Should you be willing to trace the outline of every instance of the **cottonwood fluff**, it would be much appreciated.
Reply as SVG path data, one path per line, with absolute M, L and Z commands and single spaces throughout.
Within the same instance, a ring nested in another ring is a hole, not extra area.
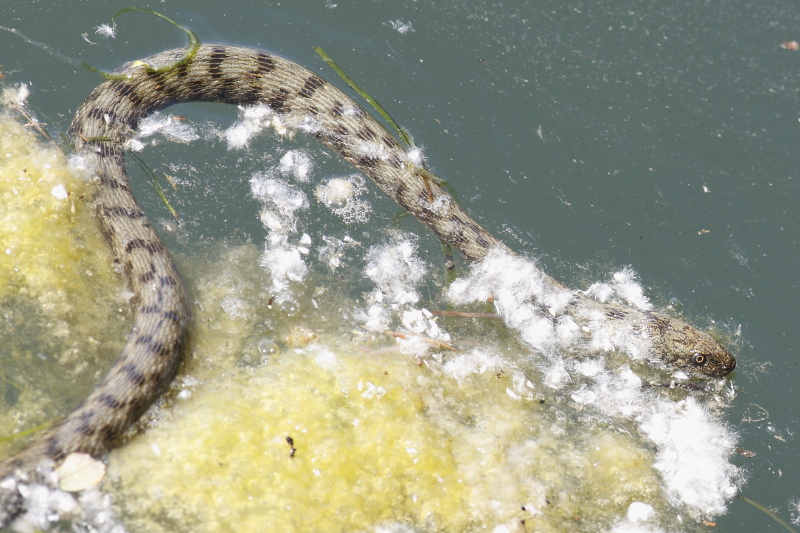
M 726 502 L 732 498 L 743 481 L 741 472 L 730 462 L 737 440 L 735 433 L 706 407 L 691 397 L 676 402 L 642 388 L 642 380 L 627 367 L 609 368 L 603 356 L 586 359 L 562 356 L 564 352 L 578 350 L 590 354 L 599 350 L 619 350 L 637 360 L 645 355 L 640 339 L 626 331 L 609 331 L 606 326 L 581 332 L 570 320 L 554 323 L 550 317 L 562 309 L 568 298 L 563 288 L 549 284 L 532 261 L 497 250 L 470 268 L 470 274 L 451 283 L 448 294 L 453 303 L 461 305 L 493 299 L 499 314 L 531 349 L 531 355 L 544 376 L 544 384 L 554 390 L 563 390 L 575 404 L 616 419 L 634 421 L 641 435 L 657 448 L 655 467 L 662 476 L 664 487 L 671 500 L 687 508 L 693 517 L 713 516 L 726 512 Z M 607 300 L 618 290 L 625 298 L 644 306 L 650 305 L 630 268 L 612 275 L 612 284 L 596 282 L 587 290 Z M 678 383 L 686 379 L 686 373 L 675 371 L 674 377 Z M 473 354 L 468 364 L 480 367 Z

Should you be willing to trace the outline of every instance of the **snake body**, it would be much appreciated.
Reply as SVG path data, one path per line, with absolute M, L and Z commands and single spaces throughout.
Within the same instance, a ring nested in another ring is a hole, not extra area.
M 504 245 L 479 225 L 434 181 L 427 179 L 423 170 L 413 163 L 405 148 L 367 113 L 340 90 L 302 66 L 264 51 L 225 45 L 202 45 L 190 61 L 177 63 L 186 50 L 171 50 L 122 66 L 117 72 L 125 77 L 104 82 L 89 95 L 77 111 L 69 131 L 71 142 L 100 182 L 97 204 L 103 227 L 116 259 L 122 265 L 132 293 L 133 323 L 120 356 L 107 375 L 75 410 L 59 421 L 30 446 L 0 463 L 0 527 L 8 524 L 26 508 L 19 489 L 27 483 L 46 483 L 36 466 L 48 459 L 57 464 L 74 451 L 100 457 L 167 387 L 177 371 L 186 344 L 189 315 L 187 297 L 179 273 L 152 226 L 132 195 L 124 165 L 124 146 L 144 116 L 175 103 L 201 101 L 248 105 L 262 102 L 321 141 L 373 180 L 382 190 L 444 240 L 473 261 Z M 636 310 L 614 304 L 602 304 L 575 292 L 564 313 L 573 317 L 579 325 L 592 310 L 602 312 L 610 322 L 624 322 L 649 341 L 652 354 L 667 363 L 712 376 L 723 376 L 735 367 L 735 359 L 710 336 L 675 318 L 653 312 Z M 555 287 L 567 288 L 548 277 Z M 157 69 L 175 63 L 175 68 Z

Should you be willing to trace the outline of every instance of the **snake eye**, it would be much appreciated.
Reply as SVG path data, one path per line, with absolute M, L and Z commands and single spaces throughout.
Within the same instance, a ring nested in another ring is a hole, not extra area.
M 706 356 L 702 354 L 698 353 L 694 353 L 696 354 L 693 354 L 691 360 L 694 365 L 698 366 L 702 366 L 706 361 Z

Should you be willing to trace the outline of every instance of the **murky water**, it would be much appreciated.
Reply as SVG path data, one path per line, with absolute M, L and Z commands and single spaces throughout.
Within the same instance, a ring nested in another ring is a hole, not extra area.
M 370 187 L 358 197 L 371 209 L 365 220 L 347 220 L 318 200 L 317 184 L 353 173 L 308 140 L 259 139 L 246 150 L 230 151 L 221 134 L 237 120 L 236 111 L 218 106 L 185 106 L 174 110 L 204 138 L 185 146 L 160 140 L 141 154 L 158 175 L 169 174 L 179 187 L 168 192 L 184 223 L 175 223 L 141 173 L 136 179 L 140 197 L 181 264 L 197 306 L 193 353 L 176 395 L 146 432 L 110 458 L 110 482 L 121 513 L 149 530 L 202 523 L 215 531 L 230 523 L 338 530 L 411 527 L 447 531 L 528 525 L 545 530 L 632 528 L 673 530 L 696 529 L 695 518 L 709 518 L 728 531 L 782 531 L 784 527 L 752 506 L 724 495 L 729 465 L 742 466 L 749 480 L 740 491 L 788 521 L 796 516 L 794 365 L 798 210 L 793 157 L 798 114 L 794 53 L 779 46 L 795 38 L 796 14 L 788 2 L 710 4 L 637 2 L 503 5 L 480 3 L 401 4 L 309 2 L 291 7 L 169 2 L 151 6 L 196 29 L 204 40 L 262 46 L 326 73 L 310 48 L 321 44 L 413 133 L 435 171 L 453 183 L 463 205 L 513 248 L 537 259 L 549 273 L 580 289 L 631 264 L 657 307 L 676 306 L 682 314 L 728 338 L 740 362 L 732 381 L 702 395 L 663 390 L 640 392 L 635 379 L 670 381 L 671 375 L 616 354 L 587 353 L 578 365 L 538 355 L 515 332 L 490 321 L 431 319 L 418 311 L 445 308 L 441 250 L 433 238 Z M 38 407 L 74 402 L 82 394 L 62 385 L 65 366 L 91 388 L 101 351 L 110 362 L 126 328 L 121 286 L 90 284 L 87 290 L 56 279 L 53 286 L 82 297 L 80 318 L 66 304 L 5 295 L 4 314 L 18 353 L 11 373 L 58 394 L 45 397 L 28 384 L 5 386 L 6 404 L 37 406 L 6 423 L 31 426 L 45 419 Z M 105 68 L 181 42 L 178 31 L 134 14 L 111 43 L 92 33 L 118 6 L 8 6 L 6 24 L 66 54 Z M 74 108 L 99 80 L 3 32 L 3 81 L 31 84 L 30 104 L 51 128 L 65 130 Z M 302 192 L 308 203 L 288 241 L 300 247 L 308 235 L 307 277 L 279 307 L 262 305 L 277 292 L 275 273 L 259 266 L 274 231 L 263 224 L 278 203 L 262 193 L 268 179 Z M 725 440 L 723 421 L 739 434 L 738 444 L 756 457 L 728 456 L 726 442 L 720 442 L 699 501 L 672 483 L 664 455 L 697 452 L 677 445 L 675 434 Z M 368 274 L 369 250 L 389 241 L 409 271 L 403 290 L 417 293 L 413 302 Z M 624 407 L 626 402 L 679 416 L 665 433 Z M 379 331 L 421 336 L 458 347 L 458 355 L 440 346 L 408 346 Z M 656 518 L 624 527 L 633 501 L 652 505 Z M 290 150 L 314 162 L 306 184 L 284 159 Z M 709 486 L 719 489 L 726 514 L 708 511 Z M 39 378 L 36 356 L 60 366 Z M 85 346 L 98 315 L 112 317 Z M 54 250 L 65 265 L 81 259 Z M 690 395 L 716 413 L 708 418 Z M 298 454 L 289 459 L 291 434 Z M 53 343 L 54 330 L 68 340 Z M 64 315 L 48 318 L 50 306 Z

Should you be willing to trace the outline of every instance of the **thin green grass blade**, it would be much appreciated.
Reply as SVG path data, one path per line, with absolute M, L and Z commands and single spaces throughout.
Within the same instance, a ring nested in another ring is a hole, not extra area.
M 0 443 L 12 442 L 18 439 L 23 438 L 29 435 L 36 433 L 45 429 L 54 423 L 56 419 L 54 419 L 44 423 L 12 435 L 0 436 Z
M 748 498 L 741 495 L 737 495 L 737 498 L 742 500 L 747 503 L 755 507 L 763 512 L 769 516 L 785 528 L 792 533 L 797 533 L 797 531 L 793 528 L 784 520 L 777 516 L 777 514 L 758 503 Z
M 12 33 L 27 43 L 31 45 L 39 48 L 48 54 L 65 63 L 77 68 L 90 71 L 98 71 L 98 69 L 82 61 L 76 60 L 65 55 L 46 44 L 32 39 L 28 37 L 20 31 L 14 28 L 9 28 L 4 26 L 0 26 L 0 30 Z
M 404 144 L 409 147 L 414 146 L 413 140 L 406 130 L 399 125 L 383 107 L 383 106 L 374 99 L 341 68 L 321 47 L 314 47 L 314 51 L 354 90 L 368 103 L 372 106 L 375 111 L 389 123 Z M 420 168 L 424 178 L 434 182 L 447 190 L 456 202 L 458 202 L 455 190 L 447 181 L 439 177 L 425 168 Z
M 179 60 L 171 64 L 155 68 L 141 61 L 133 63 L 133 66 L 141 66 L 150 72 L 159 73 L 167 72 L 176 69 L 189 62 L 195 57 L 201 43 L 198 35 L 192 30 L 184 26 L 177 23 L 161 13 L 150 9 L 134 6 L 131 6 L 118 10 L 111 18 L 112 24 L 115 24 L 118 17 L 127 13 L 134 12 L 142 12 L 150 14 L 163 19 L 175 26 L 188 35 L 188 49 Z M 100 71 L 101 75 L 108 79 L 112 80 L 125 79 L 127 75 L 121 74 L 116 74 Z
M 129 153 L 136 161 L 142 170 L 144 171 L 156 192 L 172 215 L 175 219 L 179 219 L 178 214 L 170 204 L 164 191 L 159 182 L 157 177 L 150 167 L 146 164 L 142 158 L 135 153 L 131 152 Z
M 314 47 L 314 51 L 355 91 L 379 113 L 391 126 L 406 146 L 413 146 L 413 141 L 405 130 L 399 126 L 399 125 L 378 102 L 374 99 L 339 67 L 325 51 L 320 47 Z
M 130 12 L 137 11 L 148 13 L 163 19 L 177 27 L 187 34 L 189 41 L 189 47 L 186 53 L 176 62 L 156 69 L 143 63 L 143 67 L 155 72 L 164 72 L 181 66 L 194 58 L 200 45 L 200 39 L 194 31 L 177 23 L 159 12 L 145 8 L 130 6 L 117 11 L 111 18 L 113 24 L 119 16 Z M 50 55 L 73 67 L 92 72 L 97 72 L 107 79 L 124 79 L 126 75 L 115 74 L 104 71 L 85 62 L 71 58 L 65 55 L 46 44 L 30 38 L 17 29 L 0 26 L 0 30 L 14 34 L 32 46 L 36 46 Z

